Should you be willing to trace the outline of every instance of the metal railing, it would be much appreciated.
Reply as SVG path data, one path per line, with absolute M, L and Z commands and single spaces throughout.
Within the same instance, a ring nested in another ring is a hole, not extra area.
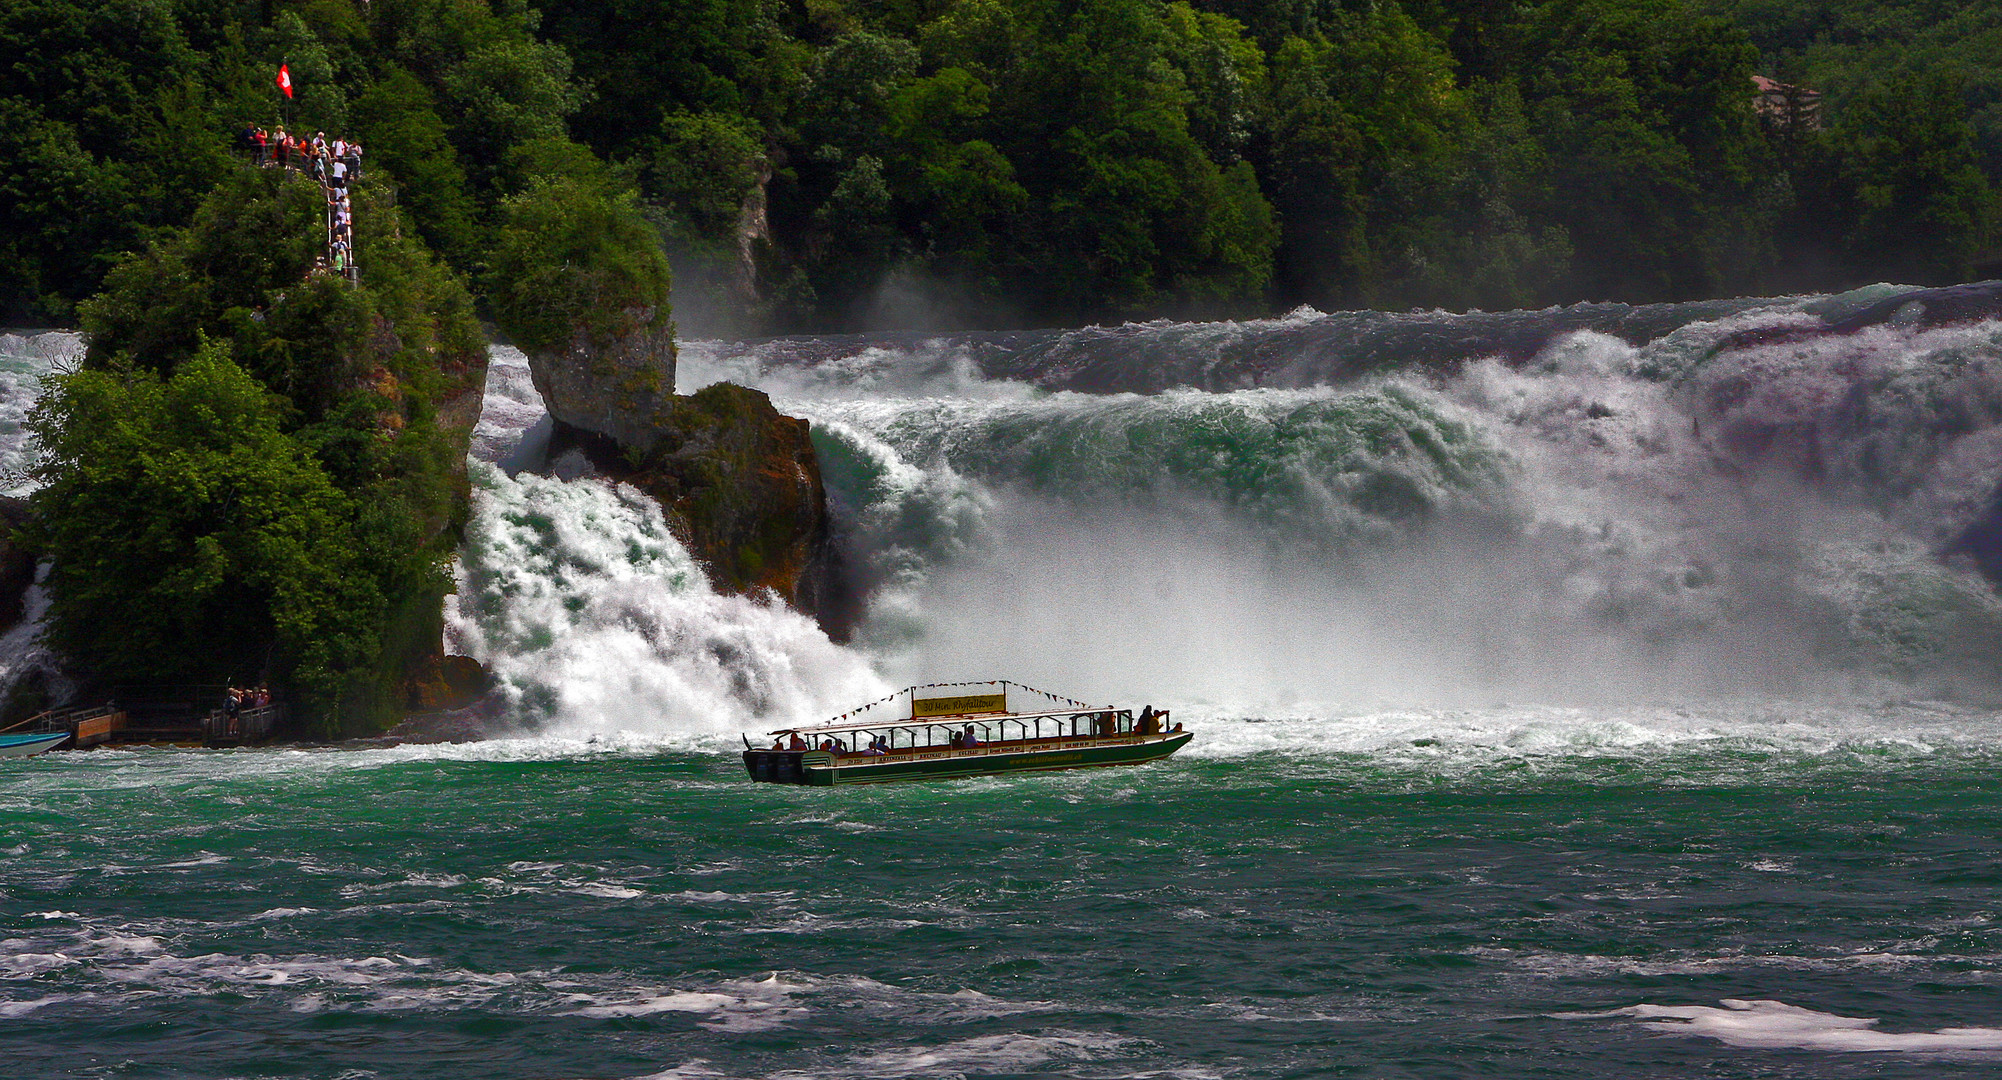
M 212 710 L 203 720 L 204 743 L 211 746 L 238 745 L 265 740 L 282 724 L 287 715 L 286 707 L 281 702 L 261 707 L 242 709 L 232 717 L 225 708 Z

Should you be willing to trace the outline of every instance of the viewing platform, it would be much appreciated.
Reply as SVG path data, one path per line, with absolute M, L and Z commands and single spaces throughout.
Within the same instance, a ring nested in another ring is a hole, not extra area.
M 239 141 L 254 163 L 262 167 L 275 167 L 309 176 L 321 186 L 325 199 L 324 250 L 314 270 L 333 273 L 353 282 L 359 281 L 349 188 L 361 173 L 362 151 L 361 143 L 338 138 L 329 143 L 321 133 L 308 140 L 287 134 L 282 127 L 268 133 L 253 125 L 244 130 Z
M 101 704 L 45 711 L 4 730 L 12 732 L 67 733 L 71 738 L 57 747 L 64 750 L 88 749 L 108 744 L 142 744 L 223 747 L 248 745 L 266 741 L 282 727 L 290 712 L 282 702 L 230 711 L 226 705 L 229 687 L 221 685 L 172 686 L 120 687 L 113 699 Z

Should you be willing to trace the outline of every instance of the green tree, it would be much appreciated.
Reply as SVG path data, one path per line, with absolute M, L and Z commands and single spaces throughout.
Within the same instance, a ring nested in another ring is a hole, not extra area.
M 1188 79 L 1172 62 L 1175 42 L 1166 6 L 1146 0 L 1097 0 L 1054 15 L 1037 30 L 1032 55 L 1012 67 L 997 94 L 992 140 L 1015 163 L 1018 180 L 1035 201 L 1034 252 L 1041 303 L 1072 317 L 1095 311 L 1134 313 L 1259 299 L 1270 278 L 1277 223 L 1250 169 L 1226 168 L 1210 158 L 1190 130 Z
M 461 265 L 471 260 L 477 248 L 477 206 L 443 120 L 439 117 L 432 94 L 415 76 L 392 64 L 354 104 L 357 134 L 367 149 L 371 168 L 385 168 L 397 181 L 401 200 L 426 242 Z
M 22 0 L 0 6 L 0 52 L 9 59 L 0 68 L 0 313 L 13 318 L 68 317 L 71 304 L 95 290 L 120 253 L 139 246 L 148 232 L 184 221 L 223 164 L 224 134 L 202 91 L 205 65 L 176 22 L 174 7 L 158 0 L 113 0 L 87 4 L 66 0 Z
M 231 371 L 245 371 L 261 385 L 279 433 L 341 493 L 350 516 L 351 571 L 380 598 L 366 630 L 368 649 L 301 655 L 299 692 L 311 699 L 313 716 L 329 724 L 368 730 L 397 715 L 399 679 L 438 649 L 441 597 L 451 584 L 441 571 L 464 521 L 463 427 L 453 436 L 441 428 L 442 405 L 477 393 L 484 367 L 483 341 L 463 284 L 424 250 L 381 186 L 367 182 L 353 189 L 357 253 L 364 284 L 313 270 L 323 237 L 323 201 L 318 184 L 286 171 L 238 166 L 205 201 L 188 228 L 170 234 L 111 273 L 107 290 L 81 308 L 91 340 L 85 373 L 144 387 L 146 378 L 169 386 L 189 366 L 227 342 Z M 52 593 L 78 587 L 71 577 L 57 577 Z M 78 392 L 104 384 L 85 379 Z M 274 677 L 293 682 L 290 668 Z
M 377 658 L 385 599 L 361 557 L 352 504 L 308 453 L 280 430 L 281 403 L 235 364 L 222 343 L 207 342 L 170 380 L 144 370 L 88 370 L 56 378 L 29 420 L 43 455 L 35 468 L 38 541 L 52 560 L 47 640 L 100 683 L 271 680 L 291 688 L 314 716 L 337 715 L 347 673 Z
M 273 26 L 272 49 L 287 68 L 294 87 L 294 94 L 287 104 L 291 132 L 309 135 L 322 131 L 334 139 L 348 129 L 348 102 L 327 49 L 297 11 L 279 12 Z
M 720 112 L 674 113 L 663 119 L 661 135 L 652 152 L 646 189 L 668 206 L 676 224 L 676 239 L 715 251 L 732 247 L 745 196 L 757 185 L 768 166 L 761 133 L 754 122 L 746 117 Z
M 1958 88 L 1945 76 L 1920 79 L 1895 79 L 1876 86 L 1852 104 L 1831 136 L 1851 225 L 1848 257 L 1868 274 L 1921 283 L 1942 284 L 1965 280 L 1974 258 L 1993 237 L 1997 206 L 1994 188 L 1979 167 L 1972 128 L 1966 118 Z
M 1551 209 L 1579 252 L 1569 290 L 1574 297 L 1605 299 L 1684 299 L 1715 294 L 1746 278 L 1771 257 L 1771 245 L 1744 241 L 1772 235 L 1775 209 L 1759 197 L 1772 160 L 1755 124 L 1749 89 L 1756 53 L 1741 28 L 1678 3 L 1639 7 L 1606 0 L 1548 0 L 1524 27 L 1524 53 L 1539 60 L 1521 74 L 1528 114 L 1552 161 L 1552 184 L 1564 197 Z
M 503 201 L 489 271 L 489 291 L 500 326 L 525 349 L 563 350 L 579 332 L 597 344 L 608 343 L 637 313 L 647 327 L 657 330 L 670 325 L 670 273 L 655 234 L 630 192 L 613 192 L 568 176 L 536 185 Z

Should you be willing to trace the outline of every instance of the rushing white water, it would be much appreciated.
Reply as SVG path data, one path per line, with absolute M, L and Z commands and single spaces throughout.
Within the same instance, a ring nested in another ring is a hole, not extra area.
M 766 389 L 782 409 L 812 420 L 848 577 L 867 603 L 853 646 L 834 645 L 808 619 L 765 600 L 718 595 L 647 499 L 543 459 L 549 424 L 520 352 L 497 347 L 472 452 L 476 502 L 447 643 L 493 666 L 519 719 L 552 734 L 698 738 L 825 717 L 904 682 L 1007 676 L 1097 698 L 1148 698 L 1215 717 L 1420 716 L 1450 734 L 1456 709 L 1483 708 L 1494 731 L 1514 731 L 1510 709 L 1595 709 L 1570 738 L 1619 740 L 1619 708 L 1784 700 L 1993 699 L 2002 662 L 2002 603 L 1968 563 L 1940 555 L 1992 502 L 2002 471 L 2002 324 L 1873 328 L 1858 334 L 1719 350 L 1733 332 L 1813 323 L 1808 313 L 1895 294 L 1883 288 L 1853 295 L 1688 310 L 1681 324 L 1642 346 L 1586 328 L 1560 334 L 1525 364 L 1484 357 L 1359 377 L 1313 335 L 1363 335 L 1389 354 L 1455 316 L 1291 316 L 1250 324 L 1152 324 L 1034 339 L 817 340 L 805 361 L 796 342 L 686 344 L 679 390 L 727 378 Z M 18 425 L 44 371 L 75 351 L 75 335 L 0 338 L 0 467 L 23 461 Z M 1273 384 L 1232 390 L 1158 389 L 1162 370 Z M 1032 371 L 1037 380 L 1145 393 L 1055 390 L 1005 374 Z M 1564 312 L 1492 316 L 1520 329 Z M 15 631 L 0 649 L 27 650 L 33 632 Z
M 0 331 L 0 495 L 17 496 L 27 494 L 35 485 L 27 474 L 30 446 L 24 426 L 29 411 L 40 396 L 43 378 L 53 370 L 68 370 L 80 362 L 83 350 L 82 335 L 64 331 L 28 332 Z
M 1982 1027 L 1948 1028 L 1933 1031 L 1891 1032 L 1878 1030 L 1878 1019 L 1836 1015 L 1772 1000 L 1723 999 L 1723 1007 L 1640 1005 L 1600 1014 L 1564 1014 L 1565 1019 L 1589 1016 L 1630 1017 L 1661 1033 L 1707 1037 L 1737 1048 L 1838 1052 L 1950 1054 L 1976 1052 L 1990 1058 L 2002 1050 L 2002 1028 Z
M 1991 448 L 2002 435 L 1993 373 L 2002 323 L 1919 331 L 1901 328 L 1711 355 L 1737 329 L 1809 322 L 1793 301 L 1687 325 L 1641 348 L 1588 330 L 1562 335 L 1525 366 L 1474 358 L 1454 368 L 1303 389 L 1086 395 L 980 378 L 974 347 L 949 340 L 867 347 L 801 366 L 787 342 L 746 346 L 698 342 L 683 353 L 682 390 L 724 377 L 765 387 L 786 410 L 811 418 L 853 561 L 874 599 L 860 639 L 898 677 L 960 677 L 1001 670 L 1029 680 L 1254 710 L 1319 705 L 1667 700 L 1716 697 L 1993 696 L 2002 608 L 1987 581 L 1936 554 L 2002 478 Z M 1195 371 L 1218 337 L 1167 324 L 1153 329 L 1166 366 Z M 1881 484 L 1860 465 L 1805 467 L 1798 442 L 1833 462 L 1877 462 L 1897 483 Z M 1860 428 L 1857 402 L 1885 404 Z
M 746 726 L 808 723 L 886 690 L 862 657 L 834 645 L 811 620 L 771 600 L 718 595 L 651 501 L 630 488 L 593 479 L 564 480 L 519 469 L 540 455 L 535 439 L 547 426 L 519 351 L 502 348 L 493 350 L 485 409 L 473 443 L 474 514 L 461 555 L 459 595 L 448 612 L 448 644 L 491 665 L 520 720 L 572 735 L 628 731 L 683 734 L 734 732 Z
M 998 354 L 992 341 L 856 341 L 802 363 L 793 342 L 685 345 L 679 390 L 727 379 L 765 388 L 782 409 L 812 420 L 848 573 L 867 603 L 854 647 L 835 647 L 804 619 L 765 602 L 718 596 L 645 500 L 597 481 L 562 482 L 534 473 L 547 427 L 518 352 L 497 349 L 476 451 L 479 490 L 453 641 L 498 669 L 524 715 L 569 731 L 706 732 L 832 713 L 895 682 L 1007 676 L 1099 697 L 1146 697 L 1220 716 L 1336 715 L 1536 702 L 1543 705 L 1994 696 L 2002 609 L 1990 584 L 1938 552 L 1980 511 L 2002 474 L 2002 397 L 1993 390 L 2002 324 L 1902 329 L 1720 351 L 1717 344 L 1740 329 L 1809 324 L 1799 299 L 1698 318 L 1641 347 L 1587 329 L 1560 335 L 1526 365 L 1475 357 L 1455 366 L 1290 389 L 1084 394 L 982 375 Z M 1132 358 L 1154 347 L 1178 371 L 1261 334 L 1302 334 L 1327 317 L 1299 312 L 1270 324 L 1152 325 L 1117 334 L 1113 375 L 1093 374 L 1091 336 L 1062 345 L 1066 380 L 1138 379 Z
M 53 371 L 71 370 L 81 361 L 84 343 L 80 334 L 62 331 L 0 332 L 0 496 L 19 497 L 29 494 L 36 485 L 28 471 L 34 450 L 24 424 L 43 387 L 43 379 Z M 48 597 L 40 582 L 30 586 L 24 598 L 22 620 L 0 635 L 0 697 L 29 672 L 39 672 L 47 679 L 53 700 L 63 701 L 73 689 L 62 673 L 60 661 L 40 642 L 41 622 L 48 606 Z

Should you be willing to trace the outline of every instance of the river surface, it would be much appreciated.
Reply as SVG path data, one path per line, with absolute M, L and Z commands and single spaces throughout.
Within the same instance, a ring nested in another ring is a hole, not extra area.
M 1986 717 L 1907 709 L 1877 716 L 1780 710 L 1724 718 L 1496 711 L 1197 722 L 1204 744 L 1170 763 L 1127 770 L 848 791 L 750 785 L 723 751 L 542 741 L 368 751 L 104 752 L 11 762 L 0 797 L 6 816 L 0 1053 L 14 1076 L 222 1077 L 1651 1076 L 1992 1076 L 2002 1069 L 2002 925 L 1998 920 L 2002 723 Z M 1314 728 L 1373 729 L 1376 747 L 1317 746 Z
M 15 1077 L 310 1078 L 1497 1077 L 2002 1076 L 2002 602 L 1975 560 L 2002 475 L 2002 322 L 1888 325 L 1833 339 L 1792 333 L 1899 294 L 1888 286 L 1841 296 L 1475 315 L 1358 313 L 1021 334 L 687 343 L 680 389 L 733 378 L 812 422 L 849 582 L 865 599 L 850 641 L 766 600 L 719 594 L 648 501 L 546 451 L 548 423 L 519 353 L 497 348 L 470 464 L 476 491 L 446 642 L 496 671 L 514 734 L 479 744 L 361 749 L 109 750 L 6 762 L 0 776 L 0 1060 Z M 1197 738 L 1173 760 L 1136 768 L 843 791 L 750 784 L 736 755 L 740 735 L 823 719 L 912 683 L 1008 677 L 1078 698 L 1169 707 Z M 0 336 L 0 467 L 22 491 L 18 421 L 74 336 Z M 51 663 L 26 625 L 0 641 L 4 675 Z

